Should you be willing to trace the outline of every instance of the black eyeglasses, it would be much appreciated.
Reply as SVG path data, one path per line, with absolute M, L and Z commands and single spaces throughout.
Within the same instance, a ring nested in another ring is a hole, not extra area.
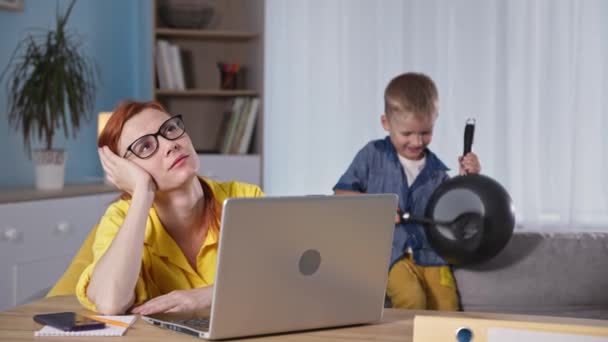
M 159 135 L 166 139 L 171 141 L 176 140 L 185 134 L 185 127 L 181 115 L 176 115 L 167 120 L 163 123 L 155 134 L 144 135 L 133 142 L 127 149 L 122 158 L 126 158 L 127 154 L 131 152 L 140 159 L 146 159 L 151 157 L 158 149 L 159 144 L 158 139 Z

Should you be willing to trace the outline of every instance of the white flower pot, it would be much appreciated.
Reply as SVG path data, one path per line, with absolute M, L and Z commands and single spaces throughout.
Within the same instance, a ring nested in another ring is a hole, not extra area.
M 41 190 L 58 190 L 64 188 L 65 166 L 65 162 L 67 159 L 67 153 L 63 150 L 33 150 L 33 159 L 36 165 L 36 189 Z

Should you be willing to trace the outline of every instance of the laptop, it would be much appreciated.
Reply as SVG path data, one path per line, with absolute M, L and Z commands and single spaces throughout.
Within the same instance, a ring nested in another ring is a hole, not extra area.
M 270 334 L 370 323 L 381 319 L 383 310 L 397 203 L 397 196 L 393 194 L 364 194 L 358 195 L 244 198 L 229 198 L 224 202 L 220 232 L 216 278 L 211 309 L 208 317 L 183 318 L 171 315 L 151 315 L 142 317 L 146 322 L 165 328 L 207 339 L 221 339 Z

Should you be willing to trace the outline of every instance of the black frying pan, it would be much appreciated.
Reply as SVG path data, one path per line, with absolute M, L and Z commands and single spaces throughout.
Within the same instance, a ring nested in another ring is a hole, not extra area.
M 479 175 L 464 175 L 449 179 L 436 189 L 430 199 L 425 211 L 425 218 L 404 216 L 403 223 L 413 222 L 423 224 L 429 242 L 436 252 L 451 264 L 460 266 L 470 264 L 480 263 L 493 257 L 504 248 L 512 235 L 515 223 L 515 217 L 510 196 L 500 184 L 487 176 Z
M 470 174 L 451 178 L 438 187 L 431 196 L 425 211 L 425 217 L 412 217 L 405 213 L 401 221 L 407 223 L 412 222 L 422 224 L 426 229 L 426 234 L 430 244 L 438 254 L 451 264 L 460 266 L 469 264 L 480 263 L 493 257 L 504 248 L 512 235 L 515 223 L 515 217 L 511 199 L 508 193 L 498 182 L 487 176 Z M 465 127 L 464 146 L 464 154 L 470 152 L 473 139 L 474 121 L 469 120 Z

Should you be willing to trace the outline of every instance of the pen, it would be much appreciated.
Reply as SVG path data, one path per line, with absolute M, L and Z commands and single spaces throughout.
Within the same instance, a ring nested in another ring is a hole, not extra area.
M 129 324 L 119 321 L 113 320 L 99 316 L 91 315 L 84 315 L 87 317 L 91 319 L 109 324 L 126 328 L 130 327 L 129 326 Z

